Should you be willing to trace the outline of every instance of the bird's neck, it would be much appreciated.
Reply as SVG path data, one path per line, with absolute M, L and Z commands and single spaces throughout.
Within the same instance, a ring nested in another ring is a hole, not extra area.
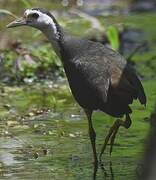
M 89 44 L 87 40 L 83 40 L 83 39 L 76 36 L 70 34 L 64 31 L 62 27 L 57 24 L 56 25 L 55 29 L 53 25 L 47 27 L 46 29 L 42 30 L 42 31 L 51 43 L 53 47 L 55 52 L 59 57 L 64 65 L 69 61 L 74 59 L 75 56 L 81 53 L 85 49 L 84 46 L 87 50 L 89 48 Z
M 48 39 L 51 43 L 53 47 L 56 54 L 61 58 L 62 56 L 63 47 L 64 35 L 63 29 L 57 24 L 55 27 L 55 31 L 53 25 L 49 25 L 46 29 L 43 30 L 43 32 Z

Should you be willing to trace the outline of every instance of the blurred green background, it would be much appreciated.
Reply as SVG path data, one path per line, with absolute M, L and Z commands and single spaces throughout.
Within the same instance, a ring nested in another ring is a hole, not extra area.
M 153 110 L 156 98 L 156 78 L 155 74 L 156 70 L 156 11 L 155 0 L 99 0 L 95 1 L 91 0 L 62 0 L 64 1 L 46 0 L 42 1 L 36 0 L 0 0 L 0 179 L 49 179 L 60 180 L 64 179 L 75 180 L 81 179 L 90 180 L 92 176 L 92 153 L 87 131 L 87 122 L 83 112 L 72 97 L 64 73 L 60 60 L 56 55 L 48 41 L 40 32 L 32 28 L 25 27 L 10 29 L 6 29 L 6 25 L 14 19 L 11 15 L 21 16 L 26 8 L 35 7 L 41 7 L 49 9 L 64 28 L 71 33 L 79 36 L 86 37 L 94 41 L 98 41 L 119 51 L 134 67 L 142 80 L 147 96 L 148 102 L 146 108 L 142 107 L 138 102 L 134 102 L 132 106 L 133 112 L 132 117 L 133 123 L 132 127 L 128 130 L 121 128 L 116 141 L 112 157 L 109 156 L 109 145 L 103 157 L 105 164 L 106 174 L 99 168 L 97 179 L 134 180 L 139 176 L 144 147 L 144 143 L 149 130 L 149 119 L 150 115 Z M 94 112 L 94 123 L 97 133 L 97 146 L 99 151 L 106 135 L 114 119 L 101 112 Z

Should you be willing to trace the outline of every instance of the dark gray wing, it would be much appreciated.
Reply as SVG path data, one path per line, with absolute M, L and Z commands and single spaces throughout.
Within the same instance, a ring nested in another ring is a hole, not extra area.
M 121 89 L 126 91 L 127 92 L 131 93 L 135 99 L 138 98 L 141 104 L 145 104 L 146 106 L 146 101 L 147 101 L 143 86 L 142 86 L 141 82 L 138 77 L 135 71 L 127 62 L 124 58 L 123 56 L 122 56 L 117 52 L 109 48 L 105 47 L 103 48 L 103 52 L 107 58 L 111 61 L 110 71 L 111 77 L 111 85 L 113 86 L 117 86 L 118 89 Z
M 131 66 L 126 63 L 126 64 L 121 63 L 117 63 L 115 67 L 114 64 L 111 69 L 111 83 L 112 87 L 114 87 L 118 90 L 122 92 L 123 91 L 128 93 L 132 98 L 136 99 L 138 98 L 141 104 L 145 104 L 146 106 L 146 97 L 143 86 L 142 86 L 141 82 L 138 77 L 135 71 Z M 117 61 L 115 62 L 119 62 L 119 60 L 120 59 L 116 58 L 117 59 L 113 58 Z M 113 62 L 112 58 L 111 61 Z M 121 57 L 122 59 L 122 56 Z
M 119 98 L 120 96 L 124 99 L 129 99 L 125 102 L 132 102 L 133 98 L 138 98 L 142 104 L 146 104 L 146 97 L 142 86 L 141 83 L 136 74 L 127 64 L 126 60 L 117 52 L 113 50 L 102 45 L 102 44 L 89 41 L 85 41 L 85 49 L 80 47 L 74 47 L 78 44 L 73 44 L 73 52 L 74 51 L 78 52 L 76 57 L 72 58 L 70 62 L 75 69 L 83 79 L 88 86 L 90 88 L 96 92 L 96 95 L 100 98 L 102 98 L 103 102 L 107 102 L 108 90 L 111 85 L 115 93 L 118 93 Z M 70 46 L 70 52 L 71 50 L 71 46 Z
M 96 93 L 95 95 L 101 99 L 102 99 L 103 103 L 107 101 L 107 96 L 110 83 L 109 64 L 105 63 L 107 62 L 107 60 L 101 57 L 97 56 L 88 56 L 90 55 L 84 56 L 84 55 L 74 60 L 74 65 L 76 69 L 77 69 L 79 74 L 83 79 L 90 89 L 91 89 Z
M 136 73 L 132 67 L 130 66 L 126 66 L 124 72 L 124 73 L 126 76 L 128 80 L 133 86 L 137 91 L 137 98 L 139 99 L 140 103 L 146 105 L 146 101 L 147 101 L 143 86 L 142 86 L 141 82 L 136 74 Z

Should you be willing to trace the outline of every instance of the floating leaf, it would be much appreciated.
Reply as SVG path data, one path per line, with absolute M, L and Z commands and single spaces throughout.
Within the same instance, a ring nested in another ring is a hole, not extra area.
M 20 124 L 16 121 L 9 120 L 8 122 L 7 120 L 7 126 L 12 127 Z
M 28 115 L 29 116 L 31 117 L 35 115 L 33 112 L 29 112 Z
M 69 132 L 69 137 L 75 138 L 76 136 L 74 134 L 70 133 Z

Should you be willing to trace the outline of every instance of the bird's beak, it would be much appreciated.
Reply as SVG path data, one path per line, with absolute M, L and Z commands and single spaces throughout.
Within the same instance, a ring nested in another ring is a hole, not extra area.
M 10 28 L 20 26 L 28 24 L 27 23 L 25 18 L 21 17 L 22 18 L 19 18 L 10 23 L 5 27 Z

